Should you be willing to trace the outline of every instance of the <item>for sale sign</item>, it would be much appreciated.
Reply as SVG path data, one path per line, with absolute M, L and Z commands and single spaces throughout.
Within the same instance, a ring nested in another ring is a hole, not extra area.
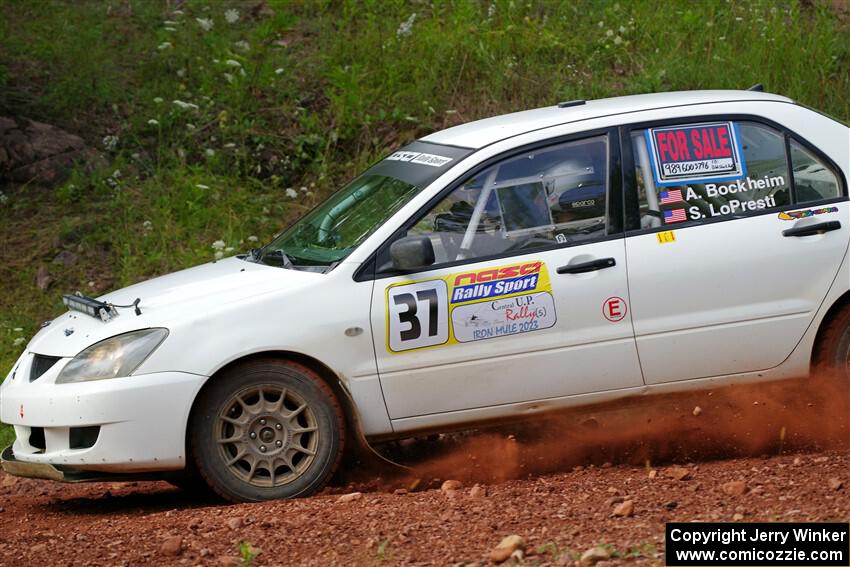
M 726 181 L 743 178 L 746 174 L 746 169 L 742 154 L 737 128 L 732 122 L 713 123 L 654 128 L 646 130 L 647 143 L 650 151 L 655 182 L 659 186 L 671 186 L 695 183 Z

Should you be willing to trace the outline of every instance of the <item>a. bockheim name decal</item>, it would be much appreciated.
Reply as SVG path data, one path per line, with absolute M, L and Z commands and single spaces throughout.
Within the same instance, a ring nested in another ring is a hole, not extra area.
M 386 289 L 387 331 L 387 349 L 395 353 L 433 346 L 464 343 L 528 332 L 551 327 L 557 322 L 550 281 L 545 264 L 538 260 L 489 268 L 459 272 L 429 280 L 396 283 Z

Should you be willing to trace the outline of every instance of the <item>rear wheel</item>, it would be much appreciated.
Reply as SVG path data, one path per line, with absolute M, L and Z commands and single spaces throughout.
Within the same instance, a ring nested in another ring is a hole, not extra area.
M 814 369 L 821 373 L 826 373 L 850 380 L 850 303 L 841 308 L 827 323 L 821 331 L 815 350 L 813 360 Z
M 305 366 L 289 361 L 269 359 L 249 362 L 227 371 L 201 393 L 191 420 L 190 440 L 196 467 L 203 478 L 216 493 L 231 501 L 255 501 L 306 496 L 320 489 L 335 471 L 343 453 L 345 426 L 342 410 L 332 390 L 317 374 Z

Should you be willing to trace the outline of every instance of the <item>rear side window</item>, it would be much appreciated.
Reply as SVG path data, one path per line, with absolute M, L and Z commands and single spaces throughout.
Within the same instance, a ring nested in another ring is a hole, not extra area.
M 797 202 L 804 203 L 834 198 L 840 196 L 840 186 L 836 175 L 828 166 L 823 163 L 811 152 L 795 140 L 790 140 L 790 155 L 796 192 Z
M 640 211 L 640 229 L 654 228 L 726 217 L 734 217 L 787 208 L 796 203 L 804 203 L 839 197 L 840 187 L 837 176 L 810 151 L 791 138 L 787 145 L 785 133 L 757 122 L 720 120 L 653 128 L 632 131 L 631 140 Z

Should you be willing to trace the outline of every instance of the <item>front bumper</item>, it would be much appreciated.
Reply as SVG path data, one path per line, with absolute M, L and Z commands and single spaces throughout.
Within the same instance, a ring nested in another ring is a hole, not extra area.
M 73 384 L 55 384 L 55 378 L 69 359 L 64 359 L 32 383 L 28 380 L 31 355 L 25 355 L 14 376 L 7 379 L 0 388 L 0 420 L 15 427 L 16 439 L 12 447 L 13 460 L 5 459 L 13 470 L 33 472 L 23 464 L 52 466 L 59 473 L 72 470 L 112 473 L 132 473 L 177 470 L 185 467 L 185 441 L 187 422 L 192 403 L 206 377 L 182 372 L 164 372 Z M 38 468 L 35 475 L 40 478 L 53 478 L 57 475 L 48 468 Z

